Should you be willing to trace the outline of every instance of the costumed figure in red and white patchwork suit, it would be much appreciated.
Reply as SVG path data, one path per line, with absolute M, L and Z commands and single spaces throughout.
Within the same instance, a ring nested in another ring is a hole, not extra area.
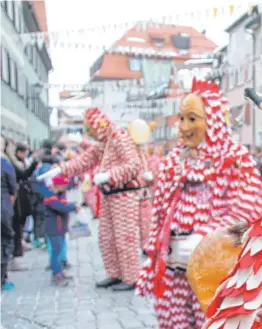
M 179 143 L 160 165 L 159 177 L 153 203 L 153 216 L 147 250 L 149 256 L 142 269 L 137 286 L 138 293 L 143 296 L 151 296 L 156 298 L 155 306 L 160 329 L 199 329 L 203 326 L 205 317 L 186 277 L 187 262 L 194 249 L 204 236 L 219 226 L 226 227 L 240 221 L 256 221 L 260 217 L 262 209 L 261 198 L 257 198 L 261 193 L 261 188 L 258 168 L 247 151 L 231 139 L 223 108 L 228 103 L 219 91 L 218 86 L 210 82 L 194 80 L 191 93 L 182 100 L 180 108 L 180 132 L 183 143 Z
M 153 185 L 154 179 L 153 173 L 149 169 L 148 163 L 148 159 L 147 155 L 145 151 L 141 146 L 137 146 L 138 153 L 142 163 L 142 169 L 139 176 L 140 186 L 141 184 L 140 199 L 140 218 L 139 222 L 140 230 L 140 234 L 141 248 L 144 253 L 144 249 L 148 241 L 150 226 L 152 215 L 152 195 L 151 186 Z
M 212 302 L 207 311 L 208 320 L 203 329 L 258 329 L 262 328 L 262 215 L 261 218 L 250 225 L 249 229 L 244 235 L 244 244 L 236 265 L 229 275 L 223 281 L 218 289 Z
M 99 242 L 105 268 L 109 277 L 101 282 L 97 283 L 97 287 L 104 288 L 111 286 L 116 291 L 132 290 L 138 278 L 140 242 L 139 235 L 139 197 L 140 187 L 137 178 L 141 168 L 141 164 L 135 144 L 130 135 L 125 129 L 120 129 L 115 126 L 104 113 L 97 108 L 86 110 L 84 123 L 88 135 L 100 142 L 100 145 L 90 144 L 81 155 L 70 161 L 61 165 L 61 170 L 64 175 L 69 176 L 79 175 L 99 165 L 101 171 L 95 175 L 93 180 L 95 184 L 100 186 L 103 196 L 100 213 L 99 230 Z
M 148 165 L 150 172 L 152 172 L 154 179 L 154 183 L 152 187 L 152 192 L 154 193 L 156 189 L 156 184 L 159 171 L 159 169 L 160 163 L 163 157 L 161 157 L 160 152 L 160 151 L 155 149 L 157 148 L 152 145 L 152 144 L 148 146 Z

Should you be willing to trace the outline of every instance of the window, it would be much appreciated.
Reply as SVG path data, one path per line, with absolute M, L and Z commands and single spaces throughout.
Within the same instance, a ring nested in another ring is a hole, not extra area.
M 140 59 L 136 58 L 129 58 L 129 67 L 130 71 L 139 72 L 140 72 L 141 68 L 141 63 Z
M 14 21 L 15 27 L 18 32 L 21 32 L 21 17 L 20 12 L 19 3 L 15 1 L 14 4 Z
M 7 12 L 7 1 L 1 1 L 1 4 L 5 11 Z
M 34 98 L 32 86 L 28 84 L 28 92 L 27 99 L 28 105 L 28 109 L 33 112 L 34 108 Z
M 229 77 L 229 88 L 232 89 L 235 87 L 236 79 L 236 74 L 235 69 L 231 69 L 231 71 Z
M 245 70 L 244 66 L 241 66 L 238 70 L 238 85 L 242 85 L 244 83 L 245 79 Z
M 179 33 L 181 34 L 174 35 L 171 37 L 171 41 L 173 46 L 174 47 L 181 50 L 189 50 L 191 46 L 191 42 L 190 37 L 187 33 Z
M 159 39 L 155 38 L 151 40 L 153 41 L 152 42 L 155 47 L 159 47 L 159 48 L 164 46 L 164 39 L 157 38 Z
M 39 67 L 38 69 L 39 63 L 39 57 L 37 56 L 39 56 L 36 45 L 34 48 L 34 68 L 37 74 L 38 72 L 39 74 Z
M 29 87 L 27 79 L 25 77 L 25 83 L 24 81 L 25 85 L 25 89 L 24 98 L 26 105 L 27 108 L 29 108 L 29 98 L 28 100 L 29 94 Z
M 22 97 L 23 99 L 25 95 L 25 78 L 22 72 L 23 71 L 17 70 L 17 89 L 18 95 Z
M 17 91 L 17 68 L 15 63 L 11 58 L 10 61 L 10 85 L 13 90 Z
M 9 17 L 13 22 L 14 20 L 14 6 L 15 2 L 13 1 L 7 1 L 7 13 Z
M 10 61 L 8 53 L 5 48 L 2 47 L 1 62 L 1 79 L 5 82 L 9 84 L 10 80 L 10 71 L 9 69 L 10 65 Z
M 252 124 L 251 123 L 251 115 L 252 107 L 250 103 L 247 103 L 245 107 L 245 123 L 248 125 Z
M 253 66 L 252 62 L 249 62 L 247 66 L 247 81 L 248 81 L 252 80 L 253 74 Z
M 27 45 L 25 48 L 25 53 L 28 57 L 28 58 L 32 64 L 33 60 L 33 47 L 31 45 Z

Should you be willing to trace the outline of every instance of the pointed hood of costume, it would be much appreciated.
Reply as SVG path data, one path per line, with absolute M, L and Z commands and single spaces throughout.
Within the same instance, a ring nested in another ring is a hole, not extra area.
M 112 131 L 114 125 L 105 113 L 103 113 L 100 109 L 96 108 L 90 108 L 85 111 L 85 119 L 89 122 L 92 129 L 97 140 L 101 142 L 105 142 Z

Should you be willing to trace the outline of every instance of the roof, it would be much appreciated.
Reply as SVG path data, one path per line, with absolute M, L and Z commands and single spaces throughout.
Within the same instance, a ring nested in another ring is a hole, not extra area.
M 225 28 L 225 32 L 229 33 L 240 24 L 246 20 L 249 16 L 248 13 L 246 13 L 242 15 L 226 29 Z
M 192 58 L 199 58 L 199 55 L 204 55 L 212 52 L 217 48 L 216 44 L 192 27 L 184 26 L 177 26 L 165 25 L 154 27 L 149 26 L 143 30 L 137 26 L 126 32 L 120 40 L 116 41 L 112 48 L 116 48 L 121 47 L 137 49 L 150 49 L 157 52 L 169 51 L 170 54 L 171 50 L 175 55 L 169 60 L 173 60 L 176 63 L 181 63 Z M 129 69 L 129 56 L 135 56 L 127 52 L 124 54 L 119 54 L 105 53 L 100 67 L 96 72 L 91 79 L 99 80 L 100 79 L 137 79 L 141 78 L 141 72 L 134 72 Z M 172 43 L 171 37 L 181 33 L 186 33 L 190 38 L 190 48 L 188 53 L 186 54 L 181 53 L 179 49 L 175 48 Z M 152 39 L 164 39 L 165 43 L 164 47 L 159 47 L 153 44 Z M 156 55 L 154 58 L 161 58 Z
M 207 52 L 212 52 L 216 48 L 216 44 L 209 39 L 203 34 L 198 31 L 192 27 L 184 26 L 179 26 L 164 25 L 156 27 L 149 27 L 142 31 L 139 27 L 135 27 L 129 30 L 120 40 L 116 42 L 114 46 L 126 46 L 131 47 L 152 48 L 156 50 L 164 49 L 175 50 L 179 53 L 179 49 L 177 49 L 172 45 L 171 41 L 171 37 L 177 34 L 182 33 L 188 34 L 191 38 L 191 43 L 190 54 L 202 53 Z M 154 46 L 152 42 L 152 38 L 163 38 L 166 42 L 166 47 L 161 48 Z M 137 39 L 141 41 L 133 41 Z
M 36 18 L 40 27 L 40 30 L 43 32 L 49 31 L 48 30 L 46 12 L 45 1 L 43 0 L 39 0 L 37 1 L 31 1 L 31 3 L 33 7 L 35 12 Z

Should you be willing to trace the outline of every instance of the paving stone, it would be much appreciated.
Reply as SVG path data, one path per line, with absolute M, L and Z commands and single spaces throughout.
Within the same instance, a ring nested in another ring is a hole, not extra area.
M 44 270 L 48 260 L 47 253 L 36 249 L 25 254 L 24 260 L 30 267 L 29 272 L 10 272 L 10 278 L 16 285 L 16 290 L 2 293 L 2 326 L 6 329 L 117 329 L 131 329 L 154 328 L 156 322 L 152 305 L 143 299 L 134 296 L 134 292 L 113 293 L 111 289 L 95 289 L 95 282 L 106 277 L 98 247 L 97 234 L 97 222 L 92 222 L 93 237 L 77 241 L 69 241 L 68 248 L 68 259 L 74 266 L 68 273 L 74 275 L 74 280 L 69 287 L 62 288 L 51 285 L 50 280 L 50 273 Z

